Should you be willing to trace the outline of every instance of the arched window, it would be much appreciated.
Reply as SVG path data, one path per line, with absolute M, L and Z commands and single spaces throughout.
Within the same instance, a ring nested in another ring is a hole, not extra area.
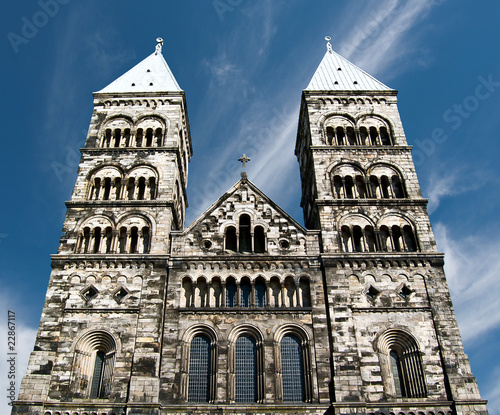
M 151 147 L 153 143 L 153 130 L 150 128 L 149 127 L 146 131 L 146 142 L 145 146 L 147 147 Z
M 104 187 L 103 200 L 108 200 L 110 199 L 111 187 L 111 178 L 105 178 L 104 181 Z
M 138 181 L 138 187 L 137 200 L 143 200 L 145 199 L 146 185 L 146 180 L 144 177 L 140 177 Z
M 152 178 L 149 178 L 149 188 L 150 196 L 149 194 L 150 200 L 154 200 L 156 197 L 156 181 L 154 177 L 150 177 Z
M 368 145 L 370 144 L 368 140 L 368 132 L 366 127 L 361 127 L 360 130 L 360 135 L 361 145 Z
M 119 253 L 126 253 L 127 237 L 127 229 L 124 227 L 123 226 L 120 230 L 119 237 Z
M 117 177 L 119 178 L 115 178 L 114 182 L 115 192 L 114 196 L 115 200 L 119 200 L 121 197 L 121 178 Z
M 369 131 L 370 137 L 371 145 L 378 145 L 378 132 L 376 127 L 370 127 Z
M 236 340 L 235 349 L 235 402 L 256 402 L 258 397 L 257 394 L 257 348 L 255 339 L 248 335 L 242 335 Z
M 328 127 L 326 128 L 327 140 L 327 144 L 330 145 L 335 145 L 334 138 L 335 140 L 334 131 L 333 127 Z
M 254 230 L 254 249 L 255 253 L 264 253 L 266 250 L 265 235 L 264 228 L 261 226 L 256 226 Z
M 417 249 L 417 245 L 414 233 L 412 229 L 409 225 L 405 225 L 403 228 L 404 240 L 405 240 L 406 250 L 409 252 L 415 252 L 419 249 Z
M 130 232 L 130 253 L 137 253 L 138 251 L 138 240 L 139 238 L 138 231 L 137 227 L 132 227 L 131 231 Z
M 159 147 L 162 146 L 162 130 L 161 128 L 157 128 L 155 131 L 155 145 Z
M 82 240 L 81 245 L 81 252 L 83 253 L 87 253 L 89 252 L 90 240 L 90 229 L 89 227 L 85 227 L 83 230 Z
M 251 295 L 252 289 L 251 284 L 247 277 L 241 280 L 240 287 L 240 307 L 250 307 L 251 305 Z
M 127 192 L 128 200 L 134 200 L 135 184 L 135 180 L 133 177 L 129 179 L 127 187 Z
M 356 145 L 356 138 L 354 129 L 351 127 L 347 127 L 346 131 L 347 135 L 347 141 L 349 145 Z
M 116 343 L 113 337 L 109 333 L 102 331 L 94 331 L 87 334 L 79 340 L 75 348 L 75 359 L 73 367 L 72 388 L 76 398 L 80 398 L 103 399 L 109 397 L 111 391 L 114 366 L 116 351 Z
M 355 181 L 357 196 L 360 198 L 366 198 L 366 187 L 364 179 L 362 176 L 356 176 Z
M 391 329 L 384 333 L 380 338 L 378 342 L 379 354 L 386 393 L 391 396 L 407 398 L 422 398 L 427 396 L 426 384 L 425 379 L 421 356 L 417 343 L 413 337 L 407 332 L 400 330 Z
M 391 180 L 392 182 L 392 186 L 394 194 L 396 198 L 404 198 L 405 194 L 403 186 L 401 180 L 398 175 L 393 175 Z
M 209 402 L 210 398 L 211 359 L 212 349 L 210 339 L 204 335 L 197 335 L 191 341 L 189 365 L 188 402 Z
M 301 402 L 305 401 L 304 368 L 301 342 L 299 338 L 290 334 L 286 334 L 281 341 L 281 363 L 282 375 L 283 397 L 283 402 Z
M 229 251 L 233 251 L 236 252 L 237 250 L 237 243 L 236 228 L 232 226 L 230 226 L 226 228 L 225 239 L 225 249 Z
M 366 244 L 369 252 L 376 252 L 376 247 L 375 236 L 374 231 L 372 226 L 366 226 L 365 229 L 365 234 Z
M 143 227 L 141 233 L 142 231 L 142 238 L 143 248 L 142 252 L 147 253 L 149 252 L 150 244 L 150 234 L 149 227 Z
M 352 252 L 351 239 L 351 232 L 349 227 L 347 226 L 342 226 L 341 231 L 341 235 L 343 251 L 346 252 Z
M 93 233 L 94 233 L 93 237 L 94 243 L 93 249 L 93 253 L 99 253 L 101 241 L 101 230 L 98 226 L 97 228 L 94 228 Z
M 383 145 L 391 145 L 391 140 L 388 132 L 386 127 L 381 127 L 380 130 L 380 136 L 382 144 Z
M 354 197 L 353 190 L 354 185 L 353 180 L 351 176 L 346 176 L 344 180 L 345 186 L 345 197 L 351 199 Z
M 261 278 L 260 278 L 256 281 L 255 286 L 255 306 L 258 307 L 262 308 L 266 306 L 266 286 L 265 281 Z
M 136 144 L 135 142 L 136 147 L 140 147 L 144 144 L 142 144 L 143 138 L 143 130 L 144 129 L 141 128 L 137 129 L 136 138 Z
M 390 183 L 388 177 L 384 175 L 384 176 L 381 177 L 381 194 L 383 198 L 390 198 L 391 196 L 391 189 Z
M 334 178 L 334 188 L 335 196 L 338 198 L 342 198 L 343 192 L 343 184 L 341 176 L 337 175 L 335 175 Z
M 270 306 L 273 307 L 280 307 L 281 303 L 281 286 L 278 278 L 273 277 L 271 280 L 270 285 Z
M 113 238 L 112 229 L 111 227 L 107 227 L 105 230 L 105 253 L 110 253 L 112 248 L 112 242 Z
M 400 227 L 396 225 L 392 226 L 392 237 L 394 249 L 395 251 L 400 252 L 402 251 L 402 236 Z
M 300 277 L 299 288 L 300 290 L 302 307 L 311 307 L 311 302 L 310 287 L 309 280 L 306 278 L 302 277 L 301 279 Z
M 392 251 L 391 238 L 389 230 L 387 226 L 381 226 L 379 236 L 380 234 L 380 245 L 381 245 L 380 249 L 385 252 L 389 252 Z
M 341 127 L 337 127 L 336 131 L 337 139 L 337 143 L 338 145 L 342 145 L 346 144 L 344 142 L 345 133 L 343 128 Z
M 234 278 L 229 278 L 226 282 L 226 301 L 225 303 L 226 307 L 235 307 L 236 305 L 236 301 L 237 287 Z
M 284 289 L 285 287 L 285 298 L 286 306 L 291 307 L 295 307 L 297 306 L 296 301 L 296 287 L 297 289 L 294 279 L 291 277 L 287 277 L 285 280 Z
M 250 228 L 250 215 L 242 214 L 239 219 L 239 252 L 252 252 L 252 244 Z
M 355 225 L 353 228 L 353 237 L 354 251 L 357 252 L 362 252 L 364 251 L 363 246 L 363 235 L 360 226 Z
M 123 142 L 123 146 L 128 147 L 130 146 L 130 128 L 129 130 L 128 128 L 124 130 Z
M 191 280 L 188 276 L 182 280 L 182 284 L 183 296 L 181 300 L 181 305 L 185 307 L 190 307 L 194 306 L 193 293 L 193 285 Z

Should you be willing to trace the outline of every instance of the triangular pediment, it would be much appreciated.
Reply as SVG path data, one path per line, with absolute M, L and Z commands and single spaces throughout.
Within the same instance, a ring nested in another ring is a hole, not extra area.
M 238 182 L 222 196 L 188 227 L 183 232 L 173 232 L 172 249 L 172 254 L 181 256 L 216 255 L 306 255 L 307 247 L 307 236 L 310 232 L 304 228 L 247 179 L 243 179 Z M 233 228 L 240 239 L 243 232 L 250 232 L 252 240 L 246 247 L 239 246 L 232 246 L 227 242 L 229 228 Z M 240 227 L 244 220 L 249 220 L 249 226 L 244 230 Z M 264 249 L 260 244 L 261 231 L 264 236 Z
M 393 90 L 364 71 L 348 60 L 329 48 L 325 54 L 321 62 L 305 91 L 389 91 Z
M 124 93 L 132 93 L 136 92 L 140 93 L 161 92 L 178 92 L 182 91 L 171 71 L 161 52 L 156 51 L 143 60 L 103 89 L 97 92 L 101 93 L 119 94 Z

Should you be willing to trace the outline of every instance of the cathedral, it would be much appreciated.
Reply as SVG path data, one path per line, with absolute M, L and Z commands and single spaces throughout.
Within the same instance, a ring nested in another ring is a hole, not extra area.
M 250 181 L 243 168 L 241 179 L 186 228 L 188 164 L 193 153 L 185 95 L 163 57 L 161 37 L 154 52 L 94 96 L 94 108 L 71 199 L 66 202 L 67 210 L 58 252 L 51 257 L 52 270 L 35 346 L 12 413 L 20 415 L 125 415 L 216 414 L 467 415 L 488 413 L 463 348 L 444 272 L 444 256 L 437 248 L 397 106 L 397 93 L 335 52 L 330 45 L 302 95 L 295 150 L 299 165 L 305 228 L 299 224 Z

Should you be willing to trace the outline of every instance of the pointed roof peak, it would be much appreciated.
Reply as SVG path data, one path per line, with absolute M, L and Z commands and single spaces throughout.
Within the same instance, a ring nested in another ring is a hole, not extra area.
M 308 91 L 376 91 L 389 91 L 393 90 L 351 62 L 334 51 L 330 43 L 331 38 L 326 36 L 327 45 L 327 50 L 321 62 L 306 89 Z
M 157 39 L 157 44 L 154 52 L 107 86 L 97 93 L 131 93 L 136 92 L 140 93 L 159 92 L 180 92 L 182 90 L 176 80 L 162 54 L 163 39 L 159 37 Z

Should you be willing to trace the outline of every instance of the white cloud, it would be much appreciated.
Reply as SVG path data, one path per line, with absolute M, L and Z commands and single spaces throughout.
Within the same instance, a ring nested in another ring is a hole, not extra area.
M 439 223 L 434 226 L 435 234 L 439 249 L 445 252 L 445 269 L 461 332 L 464 342 L 475 343 L 481 340 L 480 335 L 488 331 L 500 326 L 500 297 L 498 293 L 500 289 L 500 263 L 494 260 L 500 251 L 500 237 L 490 234 L 487 239 L 484 234 L 458 239 L 453 239 L 444 224 Z
M 417 23 L 423 19 L 438 2 L 431 0 L 424 0 L 416 2 L 402 2 L 398 0 L 388 0 L 383 2 L 378 2 L 376 7 L 366 9 L 361 18 L 357 19 L 357 24 L 347 33 L 346 40 L 341 44 L 340 53 L 345 57 L 353 61 L 369 73 L 380 73 L 387 69 L 391 69 L 387 76 L 395 77 L 395 63 L 414 51 L 416 47 L 415 43 L 418 33 L 415 29 Z
M 487 184 L 489 176 L 480 171 L 466 171 L 463 169 L 448 173 L 445 175 L 435 174 L 431 175 L 429 184 L 425 191 L 429 199 L 428 210 L 429 213 L 433 213 L 438 207 L 442 199 L 448 196 L 456 196 L 479 188 Z
M 0 346 L 0 375 L 0 389 L 2 392 L 0 396 L 0 413 L 10 413 L 11 407 L 7 405 L 10 401 L 7 397 L 7 390 L 12 380 L 15 382 L 16 392 L 16 399 L 18 394 L 21 381 L 26 372 L 29 357 L 34 345 L 37 328 L 29 327 L 23 323 L 21 314 L 16 311 L 22 308 L 9 303 L 8 295 L 4 294 L 0 300 L 1 307 L 0 310 L 0 315 L 3 316 L 3 320 L 0 324 L 0 339 L 2 340 Z M 8 309 L 16 313 L 15 328 L 15 334 L 16 338 L 15 345 L 15 356 L 9 355 L 8 345 L 7 341 L 9 336 L 7 322 Z M 9 379 L 8 376 L 10 370 L 10 366 L 6 359 L 15 357 L 16 368 L 15 371 L 15 379 Z

